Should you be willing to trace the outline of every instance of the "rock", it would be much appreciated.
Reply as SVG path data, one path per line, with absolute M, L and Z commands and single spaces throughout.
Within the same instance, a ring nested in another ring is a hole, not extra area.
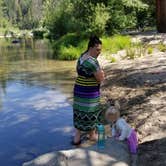
M 23 164 L 23 166 L 80 166 L 129 166 L 130 164 L 130 156 L 128 150 L 127 144 L 124 142 L 117 141 L 112 138 L 107 138 L 106 143 L 105 149 L 99 150 L 96 144 L 89 147 L 84 148 L 80 148 L 63 151 L 47 153 L 29 162 Z
M 53 152 L 49 153 L 42 155 L 35 159 L 31 161 L 24 163 L 23 166 L 67 166 L 67 157 L 61 152 Z
M 160 40 L 153 40 L 149 42 L 149 45 L 155 45 L 160 43 L 162 41 Z

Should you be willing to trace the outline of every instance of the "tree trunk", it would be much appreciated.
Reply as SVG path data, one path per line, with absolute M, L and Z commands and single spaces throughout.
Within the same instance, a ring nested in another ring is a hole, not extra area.
M 158 32 L 162 33 L 166 33 L 166 0 L 156 0 L 156 5 L 157 9 L 156 7 L 157 13 L 157 28 Z

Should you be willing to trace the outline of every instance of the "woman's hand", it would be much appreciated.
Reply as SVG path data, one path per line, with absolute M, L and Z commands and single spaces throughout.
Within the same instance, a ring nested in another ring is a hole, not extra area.
M 94 73 L 95 79 L 96 77 L 97 82 L 102 83 L 100 82 L 104 81 L 105 77 L 104 71 L 101 69 L 99 70 L 98 71 Z

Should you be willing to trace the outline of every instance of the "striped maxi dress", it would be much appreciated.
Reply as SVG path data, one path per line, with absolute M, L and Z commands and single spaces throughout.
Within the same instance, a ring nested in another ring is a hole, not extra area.
M 98 123 L 98 119 L 100 111 L 99 109 L 100 95 L 100 86 L 98 82 L 96 80 L 94 76 L 94 72 L 98 71 L 100 68 L 99 64 L 96 58 L 94 58 L 90 56 L 89 57 L 85 59 L 83 54 L 78 60 L 77 65 L 77 71 L 78 75 L 76 81 L 75 80 L 74 93 L 73 111 L 74 121 L 74 127 L 82 131 L 90 131 L 96 128 L 96 127 Z

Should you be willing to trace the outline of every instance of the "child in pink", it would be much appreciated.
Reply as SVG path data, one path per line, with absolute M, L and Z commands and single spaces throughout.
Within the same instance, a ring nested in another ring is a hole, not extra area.
M 132 155 L 137 153 L 138 141 L 137 136 L 135 130 L 131 128 L 131 126 L 124 120 L 126 119 L 120 118 L 120 114 L 119 109 L 120 108 L 118 104 L 115 104 L 115 106 L 110 106 L 106 112 L 106 120 L 112 123 L 112 136 L 116 138 L 116 139 L 120 141 L 127 140 L 127 142 L 129 149 Z

